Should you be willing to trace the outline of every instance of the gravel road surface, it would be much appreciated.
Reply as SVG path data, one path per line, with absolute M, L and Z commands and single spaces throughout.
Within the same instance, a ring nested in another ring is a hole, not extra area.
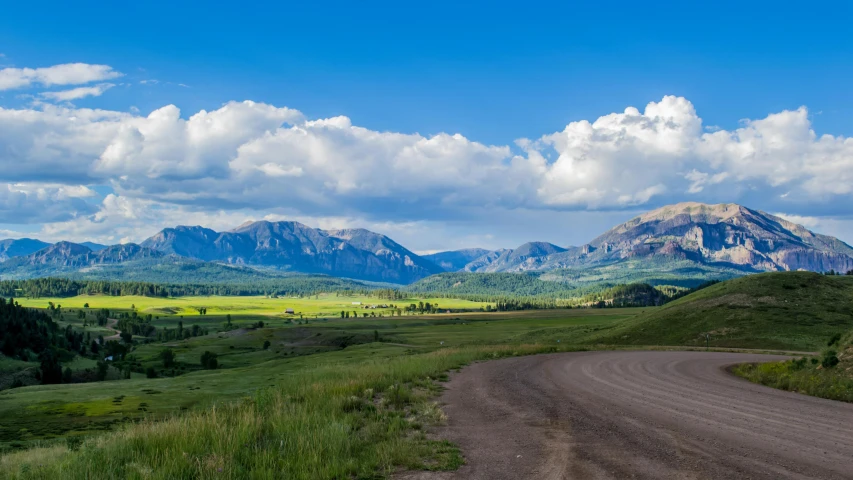
M 439 432 L 439 436 L 460 445 L 467 464 L 456 472 L 403 474 L 403 479 L 636 479 L 653 478 L 680 479 L 853 479 L 853 405 L 768 388 L 742 380 L 724 371 L 731 364 L 784 359 L 780 357 L 742 353 L 625 351 L 571 353 L 523 357 L 473 364 L 452 377 L 441 400 L 450 421 Z

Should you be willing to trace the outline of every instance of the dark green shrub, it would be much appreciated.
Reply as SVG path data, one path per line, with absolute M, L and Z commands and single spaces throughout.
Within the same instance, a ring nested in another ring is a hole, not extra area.
M 825 351 L 821 360 L 821 365 L 824 368 L 832 368 L 839 364 L 839 360 L 837 354 L 835 350 L 828 350 Z
M 165 368 L 169 368 L 174 365 L 175 359 L 175 352 L 171 349 L 167 348 L 160 351 L 160 357 L 162 360 Z
M 146 370 L 146 377 L 149 378 L 157 378 L 157 374 L 156 370 L 152 367 L 148 367 Z
M 97 370 L 96 377 L 98 381 L 102 381 L 106 379 L 109 367 L 107 363 L 103 361 L 99 361 L 97 364 Z
M 827 346 L 830 347 L 836 345 L 837 345 L 841 338 L 841 334 L 839 333 L 835 333 L 830 339 L 827 343 Z
M 801 358 L 793 360 L 790 361 L 790 366 L 791 370 L 800 370 L 806 367 L 807 363 L 807 359 L 805 357 L 801 357 Z
M 201 356 L 200 362 L 202 367 L 206 369 L 216 369 L 218 366 L 217 354 L 207 351 L 205 351 Z

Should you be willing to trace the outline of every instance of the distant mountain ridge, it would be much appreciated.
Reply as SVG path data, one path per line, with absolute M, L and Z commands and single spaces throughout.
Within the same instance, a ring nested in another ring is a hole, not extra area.
M 410 283 L 416 280 L 442 271 L 437 265 L 417 255 L 385 236 L 363 229 L 324 230 L 312 228 L 298 222 L 276 222 L 260 221 L 245 224 L 231 231 L 219 232 L 201 227 L 179 227 L 167 229 L 142 242 L 142 246 L 153 250 L 201 260 L 306 273 L 320 273 L 365 280 L 399 283 Z
M 164 229 L 141 243 L 107 246 L 91 243 L 60 242 L 52 244 L 28 238 L 0 240 L 0 278 L 28 278 L 53 275 L 72 275 L 84 272 L 90 276 L 109 271 L 110 277 L 133 276 L 132 268 L 154 268 L 166 275 L 177 268 L 185 277 L 202 270 L 226 278 L 238 266 L 240 279 L 284 272 L 319 274 L 378 282 L 408 284 L 441 272 L 502 273 L 534 272 L 542 278 L 570 282 L 624 278 L 624 274 L 612 275 L 616 268 L 643 271 L 645 276 L 668 278 L 699 275 L 706 279 L 715 272 L 729 277 L 752 272 L 798 270 L 846 272 L 853 269 L 853 248 L 837 238 L 819 234 L 777 216 L 733 204 L 710 205 L 688 202 L 655 209 L 610 229 L 587 244 L 576 247 L 563 247 L 545 242 L 528 242 L 514 249 L 467 249 L 419 256 L 388 237 L 365 229 L 316 229 L 297 222 L 248 222 L 232 230 L 221 232 L 198 226 L 180 226 Z M 192 280 L 204 283 L 205 277 Z M 655 272 L 668 273 L 658 277 Z
M 11 270 L 23 266 L 49 265 L 59 267 L 86 267 L 105 264 L 113 264 L 148 258 L 157 258 L 165 256 L 161 253 L 135 244 L 125 244 L 106 247 L 95 251 L 84 245 L 63 241 L 48 246 L 31 254 L 12 258 L 0 265 L 0 272 Z
M 20 239 L 10 239 L 0 240 L 0 262 L 5 261 L 11 258 L 28 255 L 49 246 L 50 244 L 39 240 L 27 238 L 22 238 Z
M 832 270 L 844 272 L 853 269 L 853 248 L 837 238 L 814 233 L 802 226 L 772 215 L 735 204 L 710 205 L 692 202 L 687 202 L 663 207 L 646 213 L 613 228 L 583 246 L 563 248 L 541 242 L 527 243 L 514 250 L 507 250 L 499 255 L 489 254 L 474 260 L 459 270 L 473 272 L 507 272 L 550 271 L 559 269 L 593 267 L 610 264 L 616 265 L 629 259 L 669 258 L 675 260 L 688 260 L 699 264 L 738 269 L 744 272 L 803 270 L 822 272 Z

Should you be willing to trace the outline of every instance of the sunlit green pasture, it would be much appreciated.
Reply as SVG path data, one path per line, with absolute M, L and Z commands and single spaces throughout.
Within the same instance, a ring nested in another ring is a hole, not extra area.
M 364 313 L 389 315 L 393 309 L 389 308 L 364 309 L 365 306 L 388 304 L 393 304 L 400 308 L 421 302 L 437 305 L 441 310 L 478 310 L 490 303 L 457 299 L 416 297 L 393 301 L 364 296 L 339 296 L 333 293 L 300 298 L 296 297 L 284 297 L 272 298 L 261 296 L 198 296 L 167 298 L 135 296 L 119 296 L 85 295 L 62 298 L 20 298 L 16 299 L 22 306 L 41 308 L 47 308 L 50 302 L 65 308 L 80 309 L 87 303 L 90 309 L 97 309 L 101 308 L 127 310 L 133 309 L 142 314 L 151 314 L 155 316 L 199 316 L 198 308 L 207 309 L 207 315 L 242 315 L 289 316 L 293 317 L 306 316 L 315 317 L 320 316 L 339 317 L 341 311 L 357 313 L 360 318 Z M 286 314 L 287 309 L 293 309 L 294 313 L 290 315 Z

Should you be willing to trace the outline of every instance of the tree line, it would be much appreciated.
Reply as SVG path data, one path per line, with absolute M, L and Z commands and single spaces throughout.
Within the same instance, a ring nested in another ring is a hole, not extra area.
M 244 283 L 214 284 L 162 284 L 128 281 L 90 280 L 78 280 L 59 278 L 40 278 L 24 280 L 8 280 L 0 281 L 0 296 L 36 298 L 45 297 L 66 297 L 91 294 L 118 296 L 136 295 L 140 296 L 153 297 L 206 296 L 212 295 L 227 296 L 246 296 L 255 295 L 278 296 L 302 296 L 341 291 L 356 294 L 371 294 L 375 289 L 355 281 L 321 276 L 295 276 L 276 279 L 267 279 Z M 391 296 L 390 289 L 383 289 L 383 295 Z

